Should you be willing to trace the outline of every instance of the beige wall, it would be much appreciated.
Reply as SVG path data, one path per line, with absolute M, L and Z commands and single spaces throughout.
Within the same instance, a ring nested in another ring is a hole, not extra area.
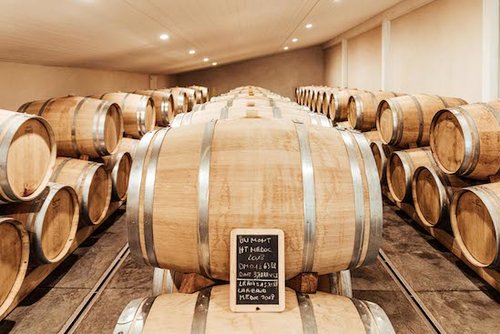
M 246 61 L 214 67 L 208 69 L 178 74 L 177 77 L 177 83 L 182 86 L 196 84 L 206 86 L 211 89 L 213 95 L 218 95 L 238 86 L 249 85 L 256 85 L 271 90 L 284 96 L 293 97 L 294 90 L 297 86 L 314 84 L 319 85 L 323 85 L 323 53 L 321 48 L 317 46 L 254 59 Z
M 347 41 L 347 52 L 348 62 L 347 69 L 348 87 L 357 88 L 369 90 L 379 90 L 381 86 L 381 27 L 378 27 L 355 37 Z
M 461 97 L 471 102 L 480 101 L 482 94 L 482 41 L 483 37 L 482 24 L 482 0 L 436 0 L 391 21 L 386 89 L 411 93 L 427 93 Z M 347 40 L 347 78 L 348 86 L 367 89 L 380 89 L 382 85 L 382 35 L 381 26 Z M 324 49 L 325 65 L 325 82 L 332 86 L 339 86 L 342 66 L 340 44 Z
M 336 45 L 331 47 L 325 50 L 324 51 L 325 76 L 325 85 L 332 87 L 342 87 L 342 78 L 341 73 L 342 59 L 341 44 Z
M 76 68 L 62 67 L 55 67 L 14 63 L 0 62 L 0 108 L 12 110 L 16 110 L 22 104 L 28 101 L 72 94 L 84 96 L 112 91 L 128 91 L 149 88 L 150 84 L 150 76 L 146 74 Z M 175 84 L 175 78 L 158 74 L 157 79 L 158 87 L 170 86 Z

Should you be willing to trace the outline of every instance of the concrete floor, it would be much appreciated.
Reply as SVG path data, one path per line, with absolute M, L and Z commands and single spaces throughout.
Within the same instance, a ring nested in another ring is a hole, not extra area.
M 384 209 L 384 240 L 382 248 L 390 260 L 422 301 L 429 312 L 447 333 L 500 333 L 500 295 L 485 283 L 455 257 L 396 208 L 386 203 Z M 63 328 L 69 318 L 78 308 L 127 242 L 126 227 L 123 211 L 119 211 L 52 274 L 0 324 L 0 333 L 56 333 Z M 76 329 L 76 333 L 111 333 L 120 313 L 130 300 L 151 295 L 152 269 L 136 263 L 128 256 Z M 352 271 L 354 297 L 375 302 L 384 308 L 398 333 L 433 333 L 426 322 L 407 299 L 399 287 L 379 261 L 373 265 Z

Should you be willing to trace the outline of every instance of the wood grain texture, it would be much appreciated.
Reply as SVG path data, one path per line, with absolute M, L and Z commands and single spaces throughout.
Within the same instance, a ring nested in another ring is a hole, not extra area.
M 378 91 L 376 92 L 369 92 L 355 93 L 349 97 L 347 109 L 348 109 L 348 113 L 347 118 L 352 128 L 362 131 L 368 131 L 376 128 L 376 117 L 378 105 L 383 100 L 391 97 L 395 97 L 399 94 L 388 91 Z
M 174 105 L 174 97 L 170 91 L 158 90 L 138 90 L 133 92 L 136 94 L 149 96 L 153 99 L 156 116 L 156 125 L 164 127 L 168 126 L 178 112 Z

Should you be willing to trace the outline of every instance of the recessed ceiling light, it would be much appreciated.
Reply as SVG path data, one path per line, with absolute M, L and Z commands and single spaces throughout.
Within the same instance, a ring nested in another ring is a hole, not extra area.
M 289 49 L 288 45 L 287 47 L 286 45 L 283 49 L 284 51 L 285 49 L 285 51 Z
M 207 57 L 203 58 L 204 63 L 205 62 L 208 62 L 210 60 L 208 59 L 210 58 Z
M 167 40 L 169 39 L 169 35 L 165 33 L 164 33 L 160 35 L 160 39 L 163 40 Z
M 293 38 L 292 41 L 294 43 L 298 42 L 298 38 Z
M 191 49 L 191 51 L 190 49 L 188 53 L 191 55 L 194 55 L 196 52 L 194 49 Z
M 212 66 L 215 66 L 219 63 L 216 62 L 212 62 Z
M 313 25 L 310 23 L 309 23 L 305 25 L 306 29 L 308 29 L 312 28 Z
M 334 3 L 336 3 L 340 2 L 340 0 L 333 0 Z

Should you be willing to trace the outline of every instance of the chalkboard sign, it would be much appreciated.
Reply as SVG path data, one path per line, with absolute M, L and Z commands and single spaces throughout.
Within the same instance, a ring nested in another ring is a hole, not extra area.
M 230 283 L 230 304 L 232 312 L 280 312 L 285 309 L 284 254 L 284 235 L 282 230 L 276 229 L 233 229 L 231 235 L 230 260 L 231 264 Z

